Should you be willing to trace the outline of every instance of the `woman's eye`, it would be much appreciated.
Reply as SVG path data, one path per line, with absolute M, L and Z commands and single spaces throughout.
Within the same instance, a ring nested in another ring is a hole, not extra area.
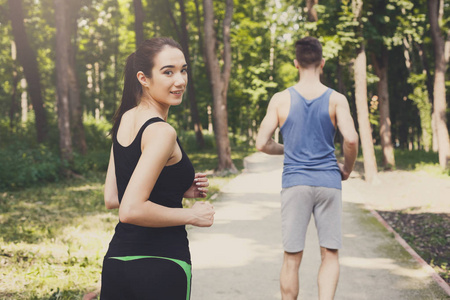
M 181 72 L 183 73 L 187 73 L 188 70 L 186 69 L 182 69 Z
M 171 71 L 165 71 L 164 74 L 168 75 L 172 75 L 174 73 Z

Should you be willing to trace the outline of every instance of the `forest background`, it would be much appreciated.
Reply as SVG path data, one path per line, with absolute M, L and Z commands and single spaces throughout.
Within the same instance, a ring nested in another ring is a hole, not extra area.
M 360 137 L 364 179 L 376 184 L 378 171 L 404 169 L 412 170 L 426 165 L 439 174 L 448 174 L 450 156 L 448 95 L 446 91 L 450 86 L 448 66 L 450 55 L 450 3 L 440 0 L 342 0 L 338 1 L 312 0 L 301 1 L 285 0 L 202 0 L 0 0 L 0 178 L 2 226 L 13 233 L 2 241 L 13 244 L 42 242 L 44 235 L 53 240 L 59 229 L 36 223 L 30 227 L 12 221 L 13 203 L 18 191 L 36 192 L 36 187 L 44 187 L 38 192 L 49 197 L 51 205 L 61 206 L 68 199 L 49 196 L 45 186 L 54 187 L 52 182 L 67 184 L 73 181 L 82 186 L 89 180 L 96 186 L 78 192 L 94 191 L 80 205 L 83 212 L 99 209 L 97 200 L 101 198 L 101 183 L 109 158 L 111 121 L 120 99 L 123 82 L 122 72 L 126 58 L 142 40 L 157 36 L 171 36 L 183 46 L 189 66 L 189 84 L 182 105 L 171 108 L 168 122 L 176 128 L 183 145 L 202 168 L 223 176 L 242 168 L 239 158 L 253 151 L 257 130 L 272 95 L 296 83 L 298 79 L 298 72 L 293 65 L 295 41 L 305 36 L 316 36 L 321 41 L 326 62 L 321 81 L 347 96 Z M 62 266 L 92 267 L 91 274 L 98 274 L 98 265 L 92 266 L 88 257 L 75 259 L 70 246 Z M 9 258 L 15 255 L 22 263 L 37 258 L 33 251 L 23 254 L 2 248 L 2 255 Z M 341 138 L 337 133 L 336 141 L 339 146 Z M 22 207 L 33 206 L 29 200 Z M 39 197 L 34 203 L 42 203 Z

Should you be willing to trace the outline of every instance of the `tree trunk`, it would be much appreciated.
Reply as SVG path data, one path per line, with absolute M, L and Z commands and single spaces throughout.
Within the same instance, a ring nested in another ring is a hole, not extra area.
M 18 112 L 19 106 L 17 100 L 17 89 L 19 81 L 19 77 L 17 71 L 16 61 L 17 55 L 16 47 L 14 41 L 11 41 L 11 57 L 13 62 L 12 83 L 11 102 L 9 112 L 10 123 L 10 127 L 11 131 L 14 127 L 16 122 L 16 113 Z
M 226 0 L 226 8 L 225 17 L 223 21 L 223 70 L 221 70 L 218 59 L 216 55 L 216 46 L 217 42 L 216 35 L 214 28 L 214 12 L 212 0 L 203 0 L 204 18 L 205 44 L 205 53 L 210 76 L 211 88 L 213 99 L 213 110 L 214 128 L 218 157 L 218 165 L 216 171 L 218 173 L 237 172 L 236 168 L 232 162 L 231 155 L 230 141 L 228 135 L 227 100 L 227 93 L 229 80 L 231 69 L 231 56 L 230 33 L 230 29 L 233 11 L 233 0 Z
M 199 149 L 203 149 L 205 146 L 202 130 L 202 126 L 200 121 L 196 99 L 195 90 L 194 79 L 192 75 L 192 67 L 190 55 L 189 42 L 188 27 L 186 19 L 186 14 L 185 9 L 184 0 L 177 0 L 179 4 L 180 8 L 181 18 L 181 22 L 180 26 L 177 24 L 171 9 L 169 2 L 166 2 L 167 8 L 174 27 L 184 52 L 187 63 L 190 68 L 188 73 L 188 77 L 187 94 L 190 111 L 191 121 L 194 128 L 196 139 L 197 145 Z M 177 29 L 180 27 L 181 30 Z
M 136 47 L 138 47 L 144 40 L 144 35 L 143 24 L 145 17 L 142 2 L 141 0 L 133 0 L 134 9 L 135 15 L 135 24 L 134 22 L 135 33 Z
M 194 129 L 196 137 L 197 144 L 200 149 L 204 149 L 205 144 L 202 132 L 202 125 L 200 121 L 196 99 L 195 90 L 194 79 L 192 75 L 192 70 L 188 74 L 188 96 L 190 107 L 192 122 Z M 181 43 L 184 50 L 188 66 L 192 66 L 191 62 L 189 44 L 188 27 L 186 19 L 184 0 L 178 0 L 180 6 L 181 18 Z
M 21 99 L 21 123 L 24 124 L 27 122 L 28 118 L 28 100 L 26 88 L 27 88 L 27 84 L 26 79 L 22 78 L 20 82 L 21 88 L 22 88 Z
M 81 1 L 69 2 L 70 8 L 68 21 L 69 31 L 71 32 L 70 36 L 73 37 L 69 50 L 69 67 L 67 71 L 68 72 L 69 86 L 70 119 L 70 121 L 73 137 L 73 143 L 80 153 L 84 155 L 87 153 L 87 147 L 83 122 L 83 113 L 80 96 L 80 89 L 76 71 L 76 58 L 77 46 L 76 42 L 77 30 L 77 21 L 79 9 L 81 8 Z
M 10 127 L 11 131 L 14 127 L 16 123 L 16 114 L 18 111 L 19 106 L 17 100 L 17 87 L 19 82 L 19 78 L 16 70 L 14 68 L 13 74 L 12 87 L 11 98 L 11 102 L 9 111 L 10 125 Z
M 355 100 L 360 137 L 364 161 L 365 180 L 371 183 L 377 183 L 379 180 L 377 174 L 377 165 L 374 150 L 372 132 L 369 119 L 369 113 L 367 99 L 367 83 L 366 56 L 364 42 L 363 40 L 358 46 L 356 58 L 354 64 L 355 97 Z M 355 16 L 355 20 L 359 25 L 357 29 L 356 35 L 362 40 L 362 30 L 361 19 L 363 8 L 363 0 L 352 0 L 352 9 Z
M 41 83 L 36 54 L 31 47 L 28 41 L 24 24 L 24 16 L 22 6 L 22 0 L 8 0 L 10 12 L 12 31 L 16 45 L 18 62 L 19 61 L 23 68 L 24 75 L 27 81 L 28 92 L 29 92 L 35 115 L 35 124 L 37 135 L 37 139 L 38 143 L 41 143 L 47 139 L 47 117 L 43 102 L 41 87 Z
M 66 0 L 54 0 L 55 8 L 56 43 L 55 53 L 56 55 L 56 84 L 58 104 L 57 107 L 58 111 L 58 123 L 60 142 L 60 152 L 62 160 L 71 163 L 73 156 L 70 126 L 69 101 L 69 73 L 68 71 L 70 67 L 69 57 L 70 41 L 70 32 L 67 21 L 69 13 Z
M 433 134 L 431 121 L 432 119 L 432 113 L 431 109 L 433 101 L 429 94 L 432 93 L 432 79 L 429 73 L 427 61 L 423 51 L 423 46 L 416 44 L 420 59 L 423 68 L 422 72 L 425 76 L 425 83 L 419 82 L 415 83 L 413 93 L 414 97 L 412 99 L 419 109 L 420 121 L 420 125 L 422 133 L 422 147 L 428 152 L 431 147 L 431 141 L 437 136 Z M 410 52 L 412 52 L 412 42 L 408 42 L 412 39 L 403 38 L 405 63 L 409 74 L 411 77 L 411 72 L 412 64 Z M 436 147 L 436 153 L 437 151 L 437 145 Z
M 378 181 L 377 174 L 377 167 L 374 150 L 371 126 L 369 120 L 369 113 L 367 101 L 366 56 L 364 47 L 361 43 L 361 47 L 357 51 L 354 67 L 355 93 L 355 99 L 357 111 L 357 116 L 362 149 L 364 160 L 364 164 L 365 180 L 371 183 L 375 183 Z
M 445 77 L 446 65 L 444 52 L 445 50 L 445 42 L 439 26 L 439 0 L 429 0 L 427 1 L 429 13 L 430 27 L 434 49 L 435 59 L 434 92 L 434 114 L 436 123 L 439 159 L 439 163 L 442 168 L 449 168 L 448 164 L 450 159 L 450 146 L 449 135 L 446 123 L 446 100 Z
M 373 53 L 373 62 L 375 69 L 375 71 L 379 79 L 377 86 L 379 100 L 380 120 L 380 135 L 383 157 L 383 167 L 386 169 L 391 169 L 395 164 L 394 150 L 393 147 L 391 129 L 391 124 L 389 106 L 388 79 L 388 52 L 385 46 L 382 44 L 381 57 L 379 58 Z
M 423 68 L 426 73 L 426 85 L 428 93 L 428 95 L 430 103 L 433 103 L 434 96 L 433 85 L 433 77 L 431 74 L 427 56 L 425 53 L 425 50 L 423 44 L 416 44 L 418 48 L 418 51 L 419 55 Z
M 198 0 L 194 0 L 196 11 L 196 23 L 198 31 L 199 49 L 200 55 L 204 58 L 205 62 L 206 60 L 204 52 L 203 34 L 202 29 L 202 23 L 200 9 L 199 5 Z
M 434 83 L 433 77 L 431 74 L 427 56 L 425 53 L 425 50 L 423 44 L 416 44 L 421 62 L 423 67 L 423 69 L 426 75 L 426 85 L 429 103 L 433 106 L 434 98 L 433 81 Z M 435 115 L 433 111 L 431 114 L 431 129 L 432 151 L 434 152 L 438 152 L 437 130 L 435 120 Z
M 447 38 L 445 42 L 445 53 L 444 55 L 447 66 L 450 60 L 450 27 L 447 32 Z
M 318 4 L 319 1 L 317 0 L 306 0 L 307 18 L 308 21 L 311 22 L 316 22 L 318 21 L 318 17 L 316 9 L 315 10 L 314 5 Z

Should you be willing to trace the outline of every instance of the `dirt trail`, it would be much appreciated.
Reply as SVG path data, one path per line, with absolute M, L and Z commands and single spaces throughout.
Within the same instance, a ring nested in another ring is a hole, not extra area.
M 376 185 L 372 185 L 365 182 L 357 172 L 351 177 L 351 186 L 364 196 L 357 201 L 367 204 L 370 208 L 378 210 L 403 210 L 408 209 L 415 212 L 450 213 L 450 179 L 439 178 L 424 171 L 411 172 L 405 171 L 391 171 L 387 172 L 379 172 L 380 183 Z

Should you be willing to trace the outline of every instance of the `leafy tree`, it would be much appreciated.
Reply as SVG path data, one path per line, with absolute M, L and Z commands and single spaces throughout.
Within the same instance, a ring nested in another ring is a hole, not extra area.
M 205 41 L 205 50 L 208 72 L 211 83 L 211 89 L 213 97 L 213 106 L 214 128 L 218 157 L 218 165 L 216 169 L 217 173 L 238 172 L 231 158 L 231 149 L 228 134 L 227 94 L 229 83 L 231 68 L 231 54 L 230 35 L 233 12 L 233 0 L 226 0 L 225 15 L 223 22 L 223 68 L 221 68 L 217 55 L 216 43 L 217 45 L 216 33 L 214 26 L 214 9 L 212 0 L 203 0 Z
M 70 127 L 69 84 L 69 76 L 68 71 L 70 67 L 69 55 L 70 43 L 70 32 L 68 18 L 69 20 L 69 9 L 66 1 L 62 0 L 54 0 L 55 10 L 56 40 L 56 82 L 58 102 L 58 118 L 59 140 L 61 159 L 70 163 L 73 161 L 73 153 Z
M 144 28 L 143 24 L 145 19 L 145 16 L 142 1 L 140 0 L 133 0 L 134 11 L 135 19 L 134 27 L 135 29 L 135 33 L 136 47 L 138 47 L 144 40 Z
M 185 1 L 183 0 L 177 0 L 180 14 L 180 24 L 178 25 L 173 14 L 171 7 L 169 2 L 167 2 L 168 8 L 169 13 L 173 22 L 173 25 L 177 33 L 178 38 L 184 51 L 185 56 L 188 66 L 192 67 L 193 63 L 190 53 L 190 37 L 188 33 L 187 12 L 186 14 Z M 202 131 L 202 125 L 200 121 L 196 97 L 195 84 L 194 82 L 193 71 L 188 72 L 188 77 L 187 96 L 189 103 L 192 122 L 195 133 L 197 145 L 200 149 L 204 148 L 205 144 Z
M 365 179 L 369 182 L 377 182 L 377 167 L 374 150 L 372 133 L 369 121 L 369 113 L 367 99 L 367 63 L 365 45 L 363 39 L 363 24 L 367 19 L 364 14 L 363 0 L 352 0 L 351 6 L 352 4 L 351 14 L 353 23 L 355 26 L 355 37 L 358 41 L 356 45 L 356 57 L 354 63 L 355 96 L 361 144 L 363 152 Z
M 442 14 L 439 14 L 440 4 L 440 0 L 428 0 L 427 2 L 428 6 L 429 18 L 434 49 L 435 59 L 434 90 L 434 112 L 436 125 L 439 154 L 439 162 L 442 168 L 448 168 L 450 159 L 450 145 L 448 129 L 446 123 L 446 113 L 445 80 L 446 63 L 445 58 L 445 41 L 438 22 L 442 22 Z
M 375 1 L 370 3 L 370 11 L 372 12 L 369 17 L 369 21 L 371 25 L 370 38 L 371 57 L 375 72 L 378 78 L 377 90 L 379 107 L 380 131 L 379 133 L 381 142 L 383 158 L 383 164 L 384 168 L 389 169 L 395 165 L 394 149 L 393 144 L 391 130 L 391 121 L 390 114 L 388 78 L 390 48 L 392 47 L 392 37 L 395 31 L 395 22 L 390 21 L 395 17 L 392 15 L 393 5 L 388 1 Z
M 69 15 L 67 19 L 68 25 L 68 31 L 70 39 L 69 58 L 67 73 L 69 80 L 69 93 L 70 115 L 70 122 L 72 134 L 72 142 L 83 155 L 87 153 L 87 147 L 83 122 L 83 111 L 81 103 L 79 82 L 76 67 L 77 64 L 76 55 L 78 48 L 77 40 L 79 11 L 82 3 L 80 1 L 68 2 Z
M 23 68 L 24 74 L 27 81 L 27 85 L 31 100 L 32 101 L 35 114 L 35 122 L 38 142 L 43 142 L 47 137 L 47 118 L 45 109 L 44 109 L 40 76 L 36 54 L 29 43 L 24 22 L 24 15 L 22 7 L 22 0 L 8 0 L 10 12 L 12 29 L 15 41 L 17 52 L 17 57 Z

